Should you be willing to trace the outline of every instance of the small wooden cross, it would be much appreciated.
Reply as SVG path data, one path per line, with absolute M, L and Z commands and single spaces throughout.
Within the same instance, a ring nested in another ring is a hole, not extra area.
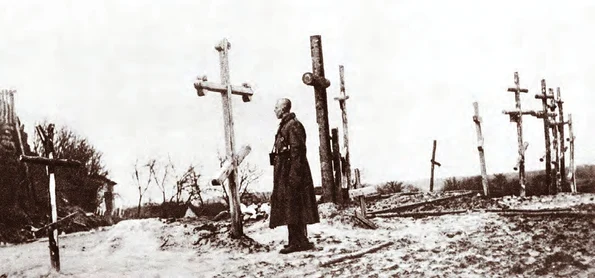
M 371 186 L 367 187 L 362 187 L 360 179 L 360 173 L 359 169 L 354 169 L 355 177 L 355 181 L 354 185 L 355 189 L 349 189 L 349 196 L 353 199 L 357 198 L 360 204 L 361 213 L 355 211 L 355 218 L 363 224 L 368 227 L 372 229 L 376 229 L 377 225 L 373 222 L 367 218 L 365 196 L 373 194 L 377 192 L 376 188 Z
M 434 182 L 434 171 L 435 165 L 439 166 L 440 168 L 441 164 L 439 162 L 435 161 L 435 157 L 437 141 L 435 140 L 433 140 L 433 148 L 431 160 L 431 169 L 430 188 L 430 192 L 433 192 Z
M 244 157 L 235 155 L 235 146 L 234 125 L 232 109 L 231 95 L 241 95 L 244 102 L 249 102 L 254 92 L 246 82 L 240 86 L 234 86 L 230 84 L 228 53 L 231 46 L 227 39 L 224 39 L 214 47 L 219 53 L 221 83 L 216 83 L 208 82 L 206 76 L 199 77 L 197 82 L 193 83 L 199 97 L 205 96 L 205 90 L 220 93 L 222 97 L 226 147 L 226 161 L 223 166 L 228 165 L 218 172 L 220 175 L 215 178 L 214 184 L 221 183 L 224 178 L 228 180 L 230 212 L 232 221 L 230 232 L 232 238 L 240 238 L 243 234 L 242 220 L 240 206 L 240 200 L 238 192 L 238 187 L 240 186 L 237 168 L 238 168 L 238 160 L 242 160 L 249 152 L 249 150 L 242 152 Z M 221 175 L 228 175 L 222 178 Z
M 51 266 L 57 271 L 60 272 L 60 264 L 59 249 L 57 224 L 58 220 L 57 209 L 56 186 L 54 173 L 55 171 L 55 167 L 81 167 L 82 165 L 80 161 L 68 159 L 58 159 L 54 158 L 55 152 L 53 140 L 54 140 L 54 124 L 48 124 L 47 132 L 43 130 L 41 126 L 37 126 L 36 129 L 44 147 L 44 157 L 37 157 L 21 155 L 19 158 L 20 161 L 35 164 L 45 165 L 49 176 L 49 190 L 51 210 L 51 223 L 48 227 L 48 234 Z
M 482 133 L 481 124 L 482 120 L 479 114 L 479 110 L 478 103 L 474 102 L 473 104 L 474 108 L 474 113 L 473 120 L 476 126 L 477 139 L 478 143 L 478 149 L 480 161 L 481 174 L 482 178 L 482 184 L 484 192 L 484 196 L 488 197 L 490 193 L 489 194 L 488 180 L 486 166 L 484 150 L 484 141 Z

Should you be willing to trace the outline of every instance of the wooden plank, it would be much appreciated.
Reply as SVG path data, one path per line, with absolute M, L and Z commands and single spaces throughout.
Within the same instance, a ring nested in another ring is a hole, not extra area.
M 415 218 L 433 216 L 438 216 L 454 214 L 460 214 L 468 212 L 468 210 L 455 210 L 453 211 L 433 211 L 411 212 L 403 212 L 389 213 L 375 214 L 374 217 L 383 218 L 404 217 L 411 217 Z
M 59 167 L 81 167 L 82 165 L 83 164 L 78 161 L 70 159 L 55 159 L 38 156 L 30 156 L 20 155 L 19 157 L 19 161 L 35 164 L 50 166 Z
M 367 217 L 363 215 L 359 212 L 355 211 L 354 218 L 369 228 L 373 229 L 377 229 L 378 228 L 376 224 L 372 221 L 366 218 Z
M 224 162 L 221 168 L 217 172 L 211 180 L 211 185 L 222 185 L 223 183 L 228 177 L 233 169 L 234 162 L 228 158 Z M 237 155 L 234 155 L 235 163 L 238 165 L 242 163 L 245 158 L 251 151 L 251 146 L 246 145 L 242 147 Z
M 363 187 L 356 189 L 351 189 L 349 190 L 349 194 L 350 198 L 356 198 L 361 196 L 366 197 L 366 196 L 370 196 L 377 193 L 377 188 L 374 186 L 366 186 L 368 187 Z
M 379 250 L 385 247 L 389 246 L 393 244 L 393 242 L 384 242 L 384 243 L 373 246 L 369 248 L 348 254 L 339 256 L 333 259 L 328 260 L 320 262 L 319 266 L 324 267 L 340 262 L 351 259 L 357 258 L 369 253 L 371 253 Z
M 478 144 L 477 148 L 478 148 L 480 163 L 480 168 L 482 180 L 482 184 L 484 196 L 490 196 L 486 166 L 484 150 L 484 139 L 482 134 L 481 123 L 481 116 L 480 118 L 478 103 L 474 101 L 473 105 L 474 109 L 474 115 L 473 119 L 475 123 L 476 127 L 476 131 Z
M 476 194 L 475 192 L 470 192 L 466 193 L 450 196 L 435 199 L 426 201 L 424 201 L 408 204 L 403 205 L 391 208 L 379 210 L 377 211 L 368 212 L 368 214 L 372 214 L 374 215 L 382 213 L 395 212 L 401 211 L 414 208 L 417 207 L 428 204 L 431 204 L 443 201 L 469 196 Z

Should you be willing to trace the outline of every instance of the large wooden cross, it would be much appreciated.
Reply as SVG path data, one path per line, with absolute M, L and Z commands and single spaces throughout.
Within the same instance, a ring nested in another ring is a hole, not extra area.
M 224 122 L 226 149 L 226 163 L 224 163 L 224 174 L 228 174 L 227 178 L 228 184 L 230 211 L 232 222 L 230 232 L 232 238 L 240 238 L 243 234 L 242 220 L 240 206 L 240 200 L 238 192 L 238 187 L 240 186 L 237 168 L 239 163 L 238 160 L 242 160 L 249 152 L 249 147 L 243 149 L 242 153 L 238 157 L 235 153 L 234 123 L 233 119 L 231 95 L 241 95 L 244 102 L 249 102 L 253 94 L 252 89 L 245 83 L 241 86 L 234 86 L 230 84 L 228 53 L 231 46 L 227 39 L 223 39 L 215 48 L 219 53 L 220 63 L 220 73 L 221 83 L 216 83 L 208 82 L 206 76 L 201 77 L 194 85 L 197 91 L 198 97 L 205 96 L 205 91 L 211 91 L 220 93 L 222 97 Z M 221 178 L 218 178 L 220 184 Z M 222 171 L 217 172 L 222 174 Z
M 433 140 L 433 147 L 431 161 L 431 169 L 430 188 L 430 192 L 433 192 L 434 182 L 434 171 L 435 165 L 439 166 L 440 168 L 441 164 L 435 160 L 436 149 L 437 141 L 435 140 Z
M 552 136 L 552 147 L 554 151 L 554 158 L 552 164 L 554 165 L 554 169 L 552 171 L 552 186 L 555 190 L 555 192 L 561 192 L 560 173 L 560 156 L 559 139 L 558 134 L 559 126 L 556 121 L 556 115 L 549 116 L 549 127 L 551 128 Z M 557 101 L 554 99 L 550 99 L 549 107 L 553 112 L 557 107 Z M 553 95 L 553 89 L 549 88 L 550 95 Z
M 568 185 L 566 177 L 565 156 L 566 147 L 565 146 L 565 136 L 564 125 L 569 123 L 564 121 L 563 102 L 561 95 L 560 87 L 557 87 L 557 98 L 556 102 L 558 107 L 559 121 L 555 123 L 557 126 L 559 134 L 559 146 L 560 152 L 559 160 L 560 186 L 562 190 L 570 193 L 571 189 Z
M 319 150 L 323 196 L 322 198 L 324 202 L 336 201 L 333 198 L 333 191 L 334 183 L 332 163 L 331 143 L 329 131 L 328 108 L 326 88 L 330 87 L 330 82 L 325 76 L 321 37 L 320 35 L 315 35 L 310 37 L 310 42 L 312 62 L 312 73 L 308 72 L 303 74 L 302 79 L 304 84 L 314 87 L 314 91 L 317 121 L 319 128 L 319 138 L 320 143 Z
M 474 101 L 473 105 L 474 109 L 474 113 L 473 120 L 476 126 L 476 130 L 477 136 L 478 146 L 477 146 L 479 154 L 480 162 L 480 166 L 484 196 L 488 197 L 490 194 L 489 190 L 487 173 L 486 166 L 484 150 L 484 141 L 482 132 L 481 125 L 482 120 L 480 116 L 479 111 L 478 103 Z
M 55 170 L 55 167 L 79 167 L 83 165 L 78 161 L 67 159 L 58 159 L 54 158 L 55 154 L 53 139 L 54 140 L 54 124 L 48 124 L 47 132 L 40 127 L 42 126 L 37 126 L 36 129 L 44 147 L 44 157 L 37 157 L 21 155 L 19 159 L 20 161 L 29 163 L 45 165 L 49 178 L 49 188 L 51 217 L 51 222 L 48 226 L 48 234 L 51 266 L 57 271 L 60 272 L 60 261 L 59 252 L 58 231 L 57 226 L 58 220 L 57 210 L 56 183 L 54 174 Z
M 546 175 L 545 180 L 546 184 L 549 194 L 553 194 L 554 190 L 552 187 L 552 181 L 551 177 L 552 173 L 551 165 L 552 167 L 551 158 L 551 146 L 549 122 L 549 117 L 542 117 L 544 126 L 545 152 L 545 167 Z M 546 85 L 545 79 L 541 79 L 541 94 L 536 94 L 535 97 L 537 99 L 541 99 L 542 103 L 542 109 L 546 114 L 549 107 L 548 103 L 548 99 L 552 99 L 555 97 L 551 94 L 547 94 Z
M 340 96 L 333 98 L 339 102 L 340 108 L 342 112 L 343 134 L 344 155 L 343 162 L 343 187 L 348 189 L 352 189 L 351 180 L 351 167 L 350 160 L 348 128 L 348 120 L 347 115 L 346 100 L 350 98 L 345 92 L 344 68 L 343 65 L 339 65 L 340 81 Z
M 518 153 L 518 158 L 517 163 L 519 171 L 520 196 L 524 197 L 526 193 L 525 188 L 526 181 L 525 180 L 525 160 L 524 153 L 525 155 L 526 146 L 523 141 L 522 126 L 522 118 L 523 112 L 521 108 L 520 93 L 528 93 L 528 89 L 520 87 L 520 84 L 518 72 L 514 72 L 514 79 L 515 87 L 509 87 L 507 91 L 515 93 L 515 106 L 516 110 L 508 112 L 504 110 L 504 113 L 509 115 L 511 122 L 516 122 L 517 124 Z

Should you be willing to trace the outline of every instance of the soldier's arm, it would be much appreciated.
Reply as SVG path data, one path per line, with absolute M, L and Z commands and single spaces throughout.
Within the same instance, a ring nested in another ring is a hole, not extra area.
M 289 130 L 289 138 L 290 154 L 292 158 L 296 158 L 302 155 L 306 151 L 305 139 L 306 137 L 304 128 L 298 121 L 291 126 Z

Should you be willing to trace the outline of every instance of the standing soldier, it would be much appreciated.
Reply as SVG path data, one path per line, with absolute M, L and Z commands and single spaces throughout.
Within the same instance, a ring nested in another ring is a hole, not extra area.
M 279 252 L 284 254 L 312 249 L 314 245 L 307 240 L 307 225 L 320 222 L 311 172 L 306 155 L 306 134 L 303 126 L 291 111 L 291 100 L 284 98 L 277 101 L 275 108 L 276 117 L 281 120 L 275 139 L 274 147 L 270 155 L 270 162 L 274 167 L 274 185 L 271 200 L 270 228 L 287 225 L 288 231 L 288 244 Z

